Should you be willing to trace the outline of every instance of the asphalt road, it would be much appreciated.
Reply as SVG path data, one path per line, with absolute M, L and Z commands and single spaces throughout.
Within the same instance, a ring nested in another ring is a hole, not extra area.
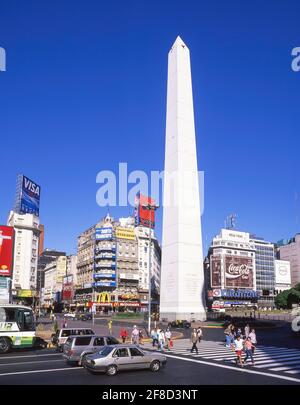
M 47 349 L 38 351 L 28 351 L 16 352 L 0 356 L 0 385 L 40 385 L 113 385 L 206 385 L 243 384 L 250 385 L 254 384 L 265 385 L 300 384 L 300 375 L 298 382 L 296 381 L 267 376 L 262 374 L 253 374 L 241 369 L 233 367 L 229 369 L 220 367 L 215 365 L 202 364 L 200 360 L 189 361 L 187 358 L 172 358 L 173 354 L 169 355 L 166 367 L 157 373 L 153 373 L 147 370 L 124 372 L 120 373 L 114 377 L 110 377 L 104 374 L 92 375 L 84 369 L 79 367 L 70 367 L 62 358 L 61 354 L 57 353 L 52 349 Z

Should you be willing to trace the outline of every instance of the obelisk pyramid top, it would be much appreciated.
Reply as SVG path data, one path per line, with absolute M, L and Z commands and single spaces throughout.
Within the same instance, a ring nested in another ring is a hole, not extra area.
M 188 49 L 188 48 L 184 42 L 181 38 L 182 37 L 178 36 L 177 37 L 172 47 L 171 46 L 171 51 L 176 48 L 180 48 L 180 47 L 184 49 L 184 48 Z

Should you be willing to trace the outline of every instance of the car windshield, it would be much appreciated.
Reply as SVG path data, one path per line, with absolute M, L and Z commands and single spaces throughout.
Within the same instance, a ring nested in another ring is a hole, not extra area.
M 107 346 L 105 346 L 100 352 L 99 350 L 99 354 L 104 357 L 105 357 L 111 353 L 113 349 L 113 347 Z

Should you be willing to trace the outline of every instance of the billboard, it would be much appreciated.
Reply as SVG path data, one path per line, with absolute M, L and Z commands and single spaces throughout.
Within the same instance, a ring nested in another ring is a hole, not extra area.
M 132 240 L 135 240 L 135 236 L 134 229 L 121 227 L 116 227 L 116 238 Z
M 10 286 L 10 279 L 6 277 L 0 277 L 0 304 L 7 304 L 9 303 L 10 293 L 9 294 Z
M 17 185 L 18 190 L 17 191 L 16 211 L 22 214 L 30 213 L 28 214 L 35 214 L 33 215 L 39 216 L 40 197 L 41 187 L 37 184 L 27 177 L 23 175 L 19 175 Z
M 253 258 L 249 257 L 245 257 L 229 255 L 226 255 L 224 259 L 225 265 L 225 287 L 238 288 L 246 288 L 253 289 L 254 285 L 254 279 Z
M 211 287 L 221 287 L 221 260 L 220 256 L 211 256 L 210 260 L 211 278 Z
M 95 233 L 95 239 L 98 240 L 108 240 L 112 239 L 112 227 L 105 227 L 101 228 L 96 228 Z
M 289 261 L 277 260 L 275 260 L 275 283 L 278 284 L 291 284 L 291 280 L 290 263 Z
M 155 205 L 155 200 L 150 197 L 145 196 L 139 193 L 138 192 L 135 198 L 135 209 L 134 213 L 135 219 L 135 224 L 136 226 L 140 225 L 142 226 L 151 227 L 153 230 L 155 226 L 155 210 L 150 210 L 143 207 L 149 205 Z
M 14 228 L 7 226 L 0 226 L 0 276 L 11 277 L 12 273 L 13 260 L 13 256 Z

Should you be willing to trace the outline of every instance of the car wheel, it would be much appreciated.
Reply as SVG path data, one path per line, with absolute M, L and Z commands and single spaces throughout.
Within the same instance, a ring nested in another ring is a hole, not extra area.
M 106 371 L 107 375 L 112 376 L 116 375 L 117 373 L 117 367 L 115 365 L 111 365 L 109 366 L 108 366 Z
M 152 362 L 150 366 L 151 371 L 156 372 L 160 370 L 161 366 L 160 362 L 156 360 Z
M 0 340 L 0 353 L 8 353 L 11 349 L 11 342 L 9 338 L 5 337 L 1 337 Z

